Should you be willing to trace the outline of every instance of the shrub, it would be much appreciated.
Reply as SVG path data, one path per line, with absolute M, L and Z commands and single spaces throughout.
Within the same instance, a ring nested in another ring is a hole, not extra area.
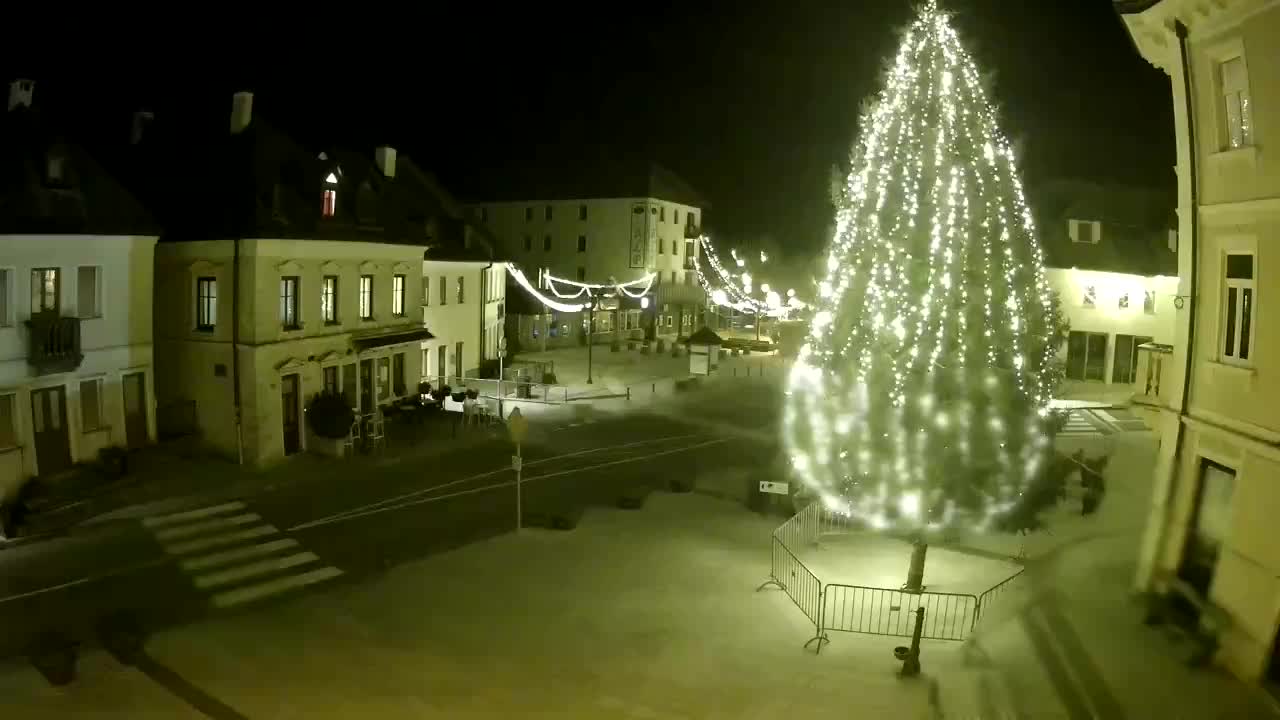
M 557 378 L 554 372 L 544 372 L 543 377 L 543 384 L 553 385 L 557 383 Z
M 473 400 L 478 399 L 479 394 L 477 389 L 467 389 L 465 392 L 467 398 Z
M 666 348 L 665 340 L 661 339 L 657 339 L 656 344 L 656 352 L 661 353 L 665 352 Z
M 430 383 L 425 381 L 418 384 L 418 395 L 427 395 L 432 393 L 432 387 Z
M 478 369 L 478 377 L 482 379 L 494 378 L 498 377 L 499 369 L 499 360 L 495 358 L 482 361 Z
M 320 393 L 315 396 L 307 407 L 307 418 L 311 428 L 320 437 L 331 439 L 345 438 L 349 433 L 354 420 L 354 413 L 343 396 L 336 393 Z

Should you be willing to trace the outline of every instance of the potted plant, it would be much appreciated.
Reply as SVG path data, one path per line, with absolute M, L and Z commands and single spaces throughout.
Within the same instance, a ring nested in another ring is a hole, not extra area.
M 466 398 L 469 399 L 474 400 L 478 399 L 479 395 L 478 390 L 473 388 L 470 388 L 465 391 Z
M 100 448 L 98 461 L 100 471 L 107 480 L 114 480 L 124 476 L 127 472 L 127 451 L 123 448 L 116 445 Z
M 354 412 L 342 394 L 329 392 L 316 394 L 306 408 L 307 424 L 311 431 L 318 439 L 313 448 L 324 454 L 340 456 L 342 452 L 342 443 L 349 434 L 355 419 Z

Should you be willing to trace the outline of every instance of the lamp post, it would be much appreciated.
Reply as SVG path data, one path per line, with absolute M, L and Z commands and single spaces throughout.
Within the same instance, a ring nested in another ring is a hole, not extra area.
M 504 361 L 507 343 L 505 335 L 499 339 L 498 350 L 499 367 L 498 390 L 498 415 L 499 419 L 503 419 L 503 403 L 504 395 L 503 391 L 504 369 Z
M 589 306 L 589 311 L 586 334 L 586 339 L 588 350 L 588 365 L 587 384 L 592 384 L 592 355 L 594 315 L 598 301 L 596 297 L 592 296 Z

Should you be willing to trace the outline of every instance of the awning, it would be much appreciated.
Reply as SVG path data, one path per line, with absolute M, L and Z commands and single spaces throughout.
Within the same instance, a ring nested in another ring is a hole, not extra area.
M 357 351 L 362 351 L 375 348 L 411 342 L 435 339 L 426 327 L 353 337 L 352 344 Z

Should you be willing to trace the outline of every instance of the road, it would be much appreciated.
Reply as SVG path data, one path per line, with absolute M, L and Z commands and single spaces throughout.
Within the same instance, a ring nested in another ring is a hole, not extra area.
M 33 648 L 65 639 L 91 644 L 103 619 L 127 617 L 148 631 L 198 619 L 212 612 L 247 609 L 265 602 L 278 602 L 332 583 L 360 581 L 399 563 L 514 530 L 516 522 L 514 474 L 510 468 L 511 443 L 497 436 L 480 446 L 429 461 L 382 464 L 340 483 L 299 483 L 172 514 L 103 524 L 55 540 L 14 547 L 0 553 L 0 657 L 18 658 Z M 672 479 L 697 475 L 700 469 L 725 466 L 771 468 L 777 448 L 743 436 L 710 430 L 706 422 L 693 422 L 697 407 L 676 406 L 691 422 L 646 412 L 603 415 L 591 421 L 538 427 L 523 448 L 522 498 L 527 518 L 596 505 L 613 505 L 628 490 L 643 487 L 664 491 Z M 702 402 L 716 406 L 729 399 L 708 392 Z

